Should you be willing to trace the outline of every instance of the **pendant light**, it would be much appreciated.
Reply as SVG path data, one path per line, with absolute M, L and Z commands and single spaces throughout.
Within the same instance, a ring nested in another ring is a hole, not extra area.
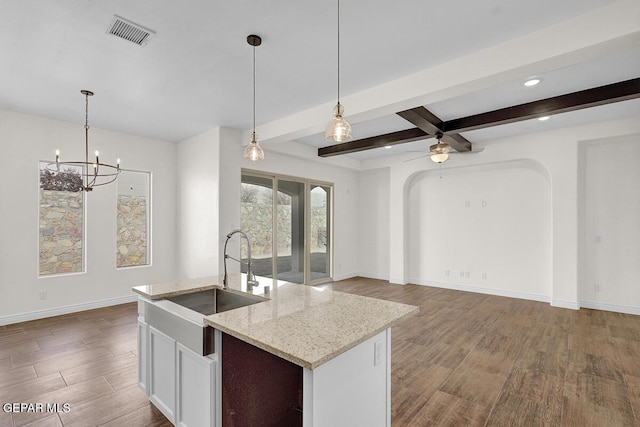
M 55 173 L 66 172 L 65 165 L 68 168 L 81 167 L 82 185 L 77 186 L 79 191 L 91 192 L 94 187 L 108 184 L 114 182 L 118 177 L 121 171 L 120 166 L 120 159 L 117 159 L 116 165 L 109 164 L 100 162 L 99 156 L 99 152 L 95 150 L 95 160 L 89 161 L 89 135 L 88 114 L 88 101 L 89 97 L 94 95 L 93 91 L 85 90 L 80 91 L 85 97 L 85 161 L 60 161 L 60 151 L 56 149 L 56 158 L 55 163 L 51 163 L 45 168 L 50 172 Z
M 338 13 L 337 14 L 337 103 L 333 110 L 334 117 L 327 126 L 325 135 L 327 140 L 335 142 L 345 142 L 351 140 L 352 136 L 351 131 L 351 127 L 347 120 L 343 117 L 344 109 L 340 102 L 340 0 L 337 0 L 338 7 L 337 8 Z
M 264 152 L 257 141 L 255 129 L 256 129 L 256 82 L 256 71 L 255 48 L 261 45 L 262 41 L 260 36 L 254 35 L 247 36 L 247 41 L 249 45 L 253 46 L 253 128 L 251 140 L 249 144 L 244 151 L 244 158 L 255 161 L 264 159 Z

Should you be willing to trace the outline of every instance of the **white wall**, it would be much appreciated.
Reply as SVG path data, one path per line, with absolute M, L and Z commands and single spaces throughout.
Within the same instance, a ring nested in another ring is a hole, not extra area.
M 6 180 L 0 187 L 0 324 L 40 317 L 88 307 L 117 303 L 132 297 L 131 286 L 168 280 L 175 278 L 175 159 L 176 149 L 174 143 L 92 128 L 89 137 L 90 150 L 100 150 L 102 160 L 113 162 L 120 156 L 123 168 L 152 171 L 152 266 L 116 269 L 116 184 L 96 188 L 86 196 L 86 273 L 38 278 L 38 209 L 39 195 L 38 161 L 55 159 L 55 149 L 60 149 L 63 159 L 75 160 L 84 158 L 84 130 L 82 124 L 62 122 L 8 111 L 0 110 L 0 145 L 2 149 L 0 164 Z M 39 291 L 47 291 L 47 300 L 39 299 Z
M 630 136 L 607 138 L 585 142 L 581 147 L 581 166 L 584 170 L 584 187 L 580 206 L 584 213 L 581 225 L 582 247 L 583 251 L 580 266 L 583 272 L 579 290 L 581 305 L 586 307 L 640 314 L 640 287 L 637 282 L 640 275 L 640 169 L 640 133 Z
M 389 222 L 389 196 L 390 188 L 388 167 L 369 171 L 364 171 L 358 174 L 358 270 L 360 276 L 389 280 L 389 233 L 395 231 Z
M 252 163 L 243 158 L 242 136 L 240 132 L 225 128 L 221 128 L 220 161 L 220 208 L 218 225 L 219 229 L 219 239 L 218 243 L 222 255 L 222 250 L 227 234 L 234 229 L 240 228 L 240 203 L 241 181 L 241 166 Z M 239 254 L 240 240 L 237 236 L 229 241 L 228 250 L 230 254 Z M 240 272 L 240 265 L 235 262 L 228 262 L 228 272 Z M 223 273 L 223 256 L 219 260 L 219 272 Z
M 177 251 L 178 274 L 180 278 L 195 278 L 218 274 L 219 245 L 218 226 L 219 209 L 220 143 L 220 129 L 216 128 L 181 142 L 177 146 L 177 233 L 178 238 Z
M 551 185 L 548 175 L 542 166 L 532 161 L 522 160 L 502 163 L 427 171 L 415 175 L 409 183 L 407 213 L 408 246 L 407 267 L 409 282 L 413 283 L 475 290 L 494 294 L 546 301 L 551 300 L 552 242 Z

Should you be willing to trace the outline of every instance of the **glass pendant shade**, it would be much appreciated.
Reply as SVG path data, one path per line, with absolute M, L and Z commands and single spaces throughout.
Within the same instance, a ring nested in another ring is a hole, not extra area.
M 352 139 L 351 127 L 347 120 L 343 117 L 344 109 L 339 101 L 334 109 L 334 117 L 327 126 L 325 135 L 327 140 L 337 142 L 344 142 Z
M 244 149 L 244 158 L 253 161 L 264 160 L 264 151 L 260 146 L 256 138 L 255 133 L 253 133 L 251 143 Z

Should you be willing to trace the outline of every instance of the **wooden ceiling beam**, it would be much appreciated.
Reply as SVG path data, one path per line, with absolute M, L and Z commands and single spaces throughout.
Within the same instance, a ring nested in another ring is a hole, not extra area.
M 458 151 L 471 151 L 471 143 L 459 134 L 462 132 L 491 127 L 539 117 L 573 111 L 627 100 L 640 98 L 640 77 L 625 81 L 513 106 L 443 122 L 424 107 L 418 107 L 396 113 L 418 127 L 414 128 L 325 147 L 318 148 L 318 156 L 325 157 L 362 151 L 386 146 L 411 142 L 435 136 L 436 132 L 440 131 L 444 134 L 442 140 Z
M 455 150 L 460 152 L 471 151 L 471 143 L 461 135 L 454 133 L 444 134 L 442 128 L 444 123 L 440 119 L 424 107 L 418 107 L 396 113 L 396 114 L 415 125 L 415 126 L 431 136 L 435 136 L 437 132 L 443 133 L 442 141 L 448 144 Z
M 462 132 L 480 129 L 556 114 L 573 111 L 632 99 L 640 98 L 640 77 L 629 80 L 611 84 L 527 103 L 452 120 L 442 123 L 444 135 L 450 133 L 456 134 Z
M 430 136 L 420 129 L 414 128 L 377 136 L 342 143 L 318 148 L 318 157 L 327 157 L 356 152 L 388 146 L 410 142 L 427 138 Z

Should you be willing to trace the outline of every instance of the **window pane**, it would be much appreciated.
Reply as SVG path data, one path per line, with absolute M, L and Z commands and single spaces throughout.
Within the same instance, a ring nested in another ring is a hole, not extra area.
M 330 197 L 331 187 L 318 185 L 312 185 L 310 197 L 311 216 L 310 233 L 310 261 L 311 281 L 330 277 L 330 238 L 331 234 L 330 225 Z
M 125 267 L 146 265 L 150 263 L 149 227 L 150 209 L 150 172 L 122 171 L 117 182 L 117 259 L 116 263 L 117 267 Z
M 39 221 L 39 275 L 43 276 L 70 273 L 84 272 L 83 246 L 84 216 L 81 167 L 68 167 L 58 170 L 55 165 L 47 162 L 40 162 Z

